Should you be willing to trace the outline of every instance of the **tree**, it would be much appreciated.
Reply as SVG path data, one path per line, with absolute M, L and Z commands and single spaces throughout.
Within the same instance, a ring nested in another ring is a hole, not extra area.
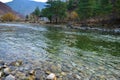
M 77 12 L 73 11 L 72 13 L 71 11 L 71 18 L 74 20 L 78 18 L 78 16 Z
M 51 24 L 52 22 L 52 17 L 53 15 L 49 8 L 44 8 L 46 9 L 42 9 L 41 14 L 42 16 L 47 17 L 50 21 Z M 49 12 L 50 12 L 50 13 L 49 14 Z
M 39 7 L 35 7 L 37 8 L 33 11 L 32 15 L 35 21 L 33 22 L 37 21 L 38 22 L 41 12 L 40 13 Z
M 90 18 L 91 14 L 91 9 L 89 0 L 79 0 L 78 9 L 77 11 L 80 19 L 83 20 L 83 24 L 86 24 L 86 19 Z
M 29 15 L 26 15 L 25 18 L 26 21 L 30 20 L 29 19 Z
M 111 0 L 112 9 L 111 14 L 112 12 L 112 18 L 115 18 L 119 17 L 120 19 L 120 0 Z
M 73 12 L 67 13 L 67 15 L 68 21 L 77 22 L 77 21 L 79 18 L 78 13 L 75 11 L 71 11 Z
M 99 8 L 101 14 L 99 15 L 106 15 L 107 13 L 107 15 L 111 12 L 112 8 L 112 5 L 110 4 L 110 0 L 100 0 L 99 7 Z
M 63 19 L 66 15 L 66 3 L 60 0 L 48 0 L 46 7 L 46 8 L 42 10 L 42 14 L 50 20 L 50 22 L 56 22 L 57 23 L 61 21 L 62 19 L 63 21 Z
M 12 21 L 16 20 L 16 16 L 12 13 L 8 13 L 4 14 L 1 18 L 2 21 Z
M 39 7 L 36 7 L 36 8 L 33 13 L 35 16 L 39 17 L 41 12 L 40 13 Z
M 115 4 L 116 11 L 119 15 L 120 17 L 120 0 L 117 0 Z
M 69 0 L 65 3 L 67 3 L 67 10 L 71 12 L 72 11 L 78 8 L 78 4 L 79 0 Z
M 112 9 L 112 4 L 111 6 L 110 0 L 79 0 L 78 8 L 77 13 L 78 11 L 79 17 L 82 21 L 83 20 L 84 23 L 86 23 L 86 20 L 94 17 L 101 18 L 105 19 L 105 15 L 108 19 L 107 15 L 109 15 L 110 14 Z

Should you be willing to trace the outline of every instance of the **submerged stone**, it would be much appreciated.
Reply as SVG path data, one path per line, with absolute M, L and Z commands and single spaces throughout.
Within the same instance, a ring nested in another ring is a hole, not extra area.
M 4 65 L 6 63 L 4 61 L 0 60 L 0 65 Z
M 38 70 L 35 71 L 35 76 L 36 80 L 45 80 L 45 75 L 46 75 L 44 71 Z
M 35 70 L 32 70 L 28 73 L 31 75 L 35 75 Z
M 10 74 L 11 75 L 9 75 L 4 79 L 7 80 L 15 80 L 15 77 L 14 76 Z
M 3 73 L 4 72 L 0 72 L 0 79 L 2 77 Z
M 24 63 L 20 60 L 10 63 L 11 66 L 20 66 Z
M 10 75 L 10 71 L 11 72 L 9 67 L 8 67 L 3 70 L 4 74 L 8 75 L 9 73 Z
M 56 80 L 56 75 L 53 73 L 52 73 L 48 75 L 47 78 L 49 80 Z
M 15 75 L 18 80 L 25 80 L 27 78 L 25 73 L 19 72 L 20 71 L 16 72 L 16 74 Z

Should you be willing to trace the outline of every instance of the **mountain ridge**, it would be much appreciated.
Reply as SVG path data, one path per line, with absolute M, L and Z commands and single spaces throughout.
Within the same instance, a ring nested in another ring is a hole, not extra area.
M 30 0 L 14 0 L 5 4 L 7 4 L 7 5 L 11 7 L 11 8 L 17 12 L 18 12 L 23 15 L 24 15 L 24 16 L 29 14 L 33 12 L 37 6 L 38 7 L 39 7 L 40 10 L 44 8 L 46 3 L 44 2 L 37 2 Z

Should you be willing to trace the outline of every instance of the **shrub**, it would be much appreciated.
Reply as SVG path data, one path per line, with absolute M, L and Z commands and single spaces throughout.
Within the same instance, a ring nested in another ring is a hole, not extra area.
M 16 16 L 12 13 L 8 13 L 4 14 L 1 18 L 2 21 L 12 21 L 16 20 Z

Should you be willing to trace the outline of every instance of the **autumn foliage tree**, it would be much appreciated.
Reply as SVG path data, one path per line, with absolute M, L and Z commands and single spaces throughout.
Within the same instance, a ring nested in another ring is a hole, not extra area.
M 67 14 L 69 15 L 67 16 L 69 21 L 77 21 L 79 16 L 78 17 L 78 13 L 75 11 L 73 11 Z
M 8 13 L 4 14 L 1 18 L 2 21 L 12 21 L 16 20 L 16 16 L 12 13 Z

